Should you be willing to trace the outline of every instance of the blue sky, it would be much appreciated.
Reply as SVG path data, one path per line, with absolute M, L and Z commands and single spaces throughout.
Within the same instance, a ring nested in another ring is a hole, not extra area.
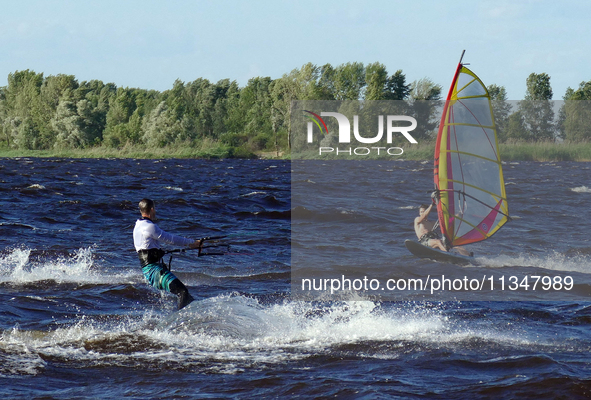
M 526 79 L 531 72 L 550 74 L 555 99 L 561 99 L 567 87 L 577 88 L 580 82 L 591 80 L 591 23 L 591 2 L 531 0 L 517 1 L 447 1 L 425 0 L 399 1 L 190 1 L 186 0 L 166 1 L 71 1 L 45 0 L 16 2 L 0 0 L 0 86 L 7 85 L 7 75 L 17 70 L 29 69 L 49 75 L 62 73 L 75 75 L 79 81 L 97 79 L 120 86 L 161 90 L 170 89 L 177 78 L 186 82 L 202 77 L 214 82 L 226 78 L 237 80 L 242 87 L 253 76 L 269 76 L 274 79 L 306 63 L 339 65 L 348 62 L 382 62 L 391 74 L 401 68 L 410 82 L 426 77 L 443 86 L 445 94 L 462 51 L 466 49 L 465 60 L 485 83 L 505 86 L 510 100 L 523 99 Z

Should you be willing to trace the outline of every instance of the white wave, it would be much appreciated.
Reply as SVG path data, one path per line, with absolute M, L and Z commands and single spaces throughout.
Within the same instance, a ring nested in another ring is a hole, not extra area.
M 0 335 L 0 378 L 4 378 L 12 376 L 27 375 L 36 375 L 45 369 L 46 363 L 38 353 L 29 351 L 22 340 L 14 340 L 14 334 L 18 332 L 18 328 L 12 329 L 12 334 L 4 334 Z
M 570 190 L 577 193 L 591 193 L 591 188 L 584 186 L 579 186 L 581 187 L 571 188 Z
M 258 195 L 266 195 L 267 193 L 268 192 L 259 191 L 255 191 L 247 194 L 241 195 L 238 197 L 248 197 Z
M 569 256 L 556 252 L 548 254 L 540 256 L 526 255 L 515 256 L 503 255 L 488 257 L 477 257 L 477 260 L 488 267 L 495 267 L 528 266 L 542 268 L 557 271 L 570 271 L 591 274 L 591 257 L 587 255 L 581 255 Z
M 0 283 L 12 283 L 21 284 L 48 280 L 52 280 L 58 283 L 117 283 L 129 281 L 135 275 L 141 275 L 136 270 L 125 275 L 107 274 L 94 264 L 93 257 L 94 247 L 77 249 L 70 257 L 60 257 L 56 259 L 35 261 L 30 261 L 31 249 L 23 248 L 16 248 L 10 251 L 7 255 L 0 257 Z
M 18 275 L 24 269 L 25 265 L 27 265 L 31 251 L 30 249 L 23 249 L 17 248 L 8 253 L 8 254 L 0 259 L 0 282 L 12 281 L 6 277 L 10 277 L 14 274 Z
M 29 186 L 28 185 L 27 189 L 37 189 L 42 190 L 46 188 L 42 185 L 38 184 L 33 184 Z
M 170 190 L 176 191 L 183 192 L 183 189 L 179 187 L 167 186 L 166 185 L 165 189 Z
M 407 349 L 405 343 L 412 342 L 439 347 L 447 345 L 454 347 L 458 343 L 475 338 L 507 345 L 538 345 L 545 340 L 537 335 L 533 339 L 521 338 L 519 332 L 509 331 L 505 325 L 496 329 L 483 320 L 480 327 L 473 324 L 466 327 L 451 319 L 441 310 L 416 306 L 396 306 L 386 307 L 370 301 L 355 301 L 321 304 L 306 302 L 288 302 L 272 305 L 262 305 L 255 299 L 238 295 L 226 295 L 195 302 L 183 310 L 165 317 L 152 311 L 147 312 L 138 320 L 131 317 L 115 322 L 93 321 L 83 317 L 75 324 L 46 332 L 10 330 L 0 335 L 0 346 L 9 345 L 27 350 L 19 353 L 24 358 L 34 359 L 55 358 L 97 365 L 120 365 L 143 363 L 178 364 L 184 366 L 207 364 L 216 373 L 235 373 L 245 366 L 267 363 L 278 363 L 332 353 L 340 346 L 360 345 L 360 355 L 364 357 L 395 358 Z M 379 353 L 366 354 L 367 343 L 380 342 L 386 345 Z M 122 353 L 117 348 L 129 349 Z

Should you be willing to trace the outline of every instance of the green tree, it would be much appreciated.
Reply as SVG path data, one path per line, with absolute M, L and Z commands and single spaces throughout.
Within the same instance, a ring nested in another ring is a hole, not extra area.
M 279 126 L 284 126 L 287 134 L 287 144 L 289 149 L 291 146 L 291 119 L 293 102 L 297 100 L 307 99 L 309 100 L 320 99 L 332 91 L 332 83 L 327 80 L 322 81 L 321 73 L 324 71 L 327 75 L 323 77 L 325 78 L 336 73 L 326 66 L 320 69 L 311 63 L 307 63 L 302 68 L 292 70 L 289 74 L 285 74 L 280 78 L 274 81 L 270 91 L 272 106 L 271 113 L 272 125 L 272 129 L 275 133 L 279 131 Z
M 386 100 L 388 93 L 386 92 L 388 81 L 388 74 L 386 68 L 383 64 L 377 62 L 372 64 L 367 65 L 365 69 L 365 81 L 366 87 L 364 99 L 366 100 Z
M 328 63 L 318 68 L 317 89 L 314 98 L 320 100 L 335 100 L 335 95 L 336 91 L 335 87 L 335 83 L 336 69 L 330 64 Z
M 7 108 L 5 90 L 7 90 L 3 87 L 0 87 L 0 133 L 1 131 L 0 141 L 4 141 L 6 147 L 10 147 L 10 143 L 11 139 L 7 127 L 7 121 L 9 117 Z
M 240 89 L 236 81 L 231 81 L 228 79 L 224 79 L 217 82 L 214 87 L 214 97 L 215 103 L 213 107 L 212 121 L 213 129 L 213 138 L 218 138 L 223 134 L 231 131 L 230 114 L 238 112 L 240 93 Z
M 531 73 L 526 81 L 527 89 L 524 100 L 519 103 L 519 109 L 522 115 L 525 128 L 529 133 L 529 140 L 535 141 L 554 140 L 555 136 L 554 115 L 553 106 L 551 101 L 553 94 L 550 83 L 550 76 L 544 73 L 540 74 Z
M 35 112 L 34 120 L 39 134 L 39 148 L 51 148 L 55 142 L 57 133 L 54 129 L 51 121 L 57 110 L 59 102 L 66 91 L 71 96 L 76 93 L 79 85 L 74 75 L 59 74 L 55 76 L 49 76 L 45 78 L 40 88 L 39 99 Z M 76 101 L 81 98 L 73 98 L 72 101 Z
M 564 97 L 565 101 L 560 110 L 559 119 L 559 130 L 565 140 L 574 142 L 589 141 L 591 137 L 591 81 L 587 82 L 581 82 L 577 90 L 568 88 Z
M 412 135 L 416 140 L 423 139 L 423 140 L 432 138 L 435 134 L 439 121 L 439 108 L 442 104 L 441 97 L 442 86 L 434 83 L 428 78 L 423 78 L 412 83 L 410 87 L 409 101 L 410 107 L 409 113 L 416 119 L 418 124 L 417 128 L 413 131 Z
M 51 120 L 52 127 L 57 133 L 54 148 L 82 148 L 87 147 L 90 143 L 90 138 L 86 136 L 86 133 L 83 128 L 82 118 L 78 115 L 76 105 L 67 94 L 60 100 L 55 114 Z M 86 104 L 82 104 L 82 108 L 86 106 Z
M 249 136 L 249 142 L 254 149 L 265 149 L 273 136 L 271 111 L 272 107 L 272 100 L 270 92 L 272 80 L 268 77 L 257 77 L 249 80 L 245 88 L 243 88 L 240 94 L 240 106 L 244 113 L 245 117 L 244 133 Z
M 215 89 L 213 84 L 209 80 L 200 78 L 186 85 L 183 92 L 179 81 L 175 82 L 175 86 L 167 99 L 167 104 L 174 113 L 179 121 L 184 119 L 183 127 L 184 131 L 181 135 L 187 140 L 198 138 L 212 137 L 214 133 L 213 120 L 213 116 L 215 104 Z
M 406 77 L 402 70 L 398 70 L 387 79 L 385 92 L 386 90 L 385 99 L 388 100 L 403 100 L 407 99 L 410 94 L 411 90 L 411 85 L 406 83 Z
M 109 96 L 108 111 L 104 114 L 105 122 L 105 127 L 102 136 L 103 143 L 111 147 L 120 147 L 128 143 L 137 143 L 142 135 L 140 120 L 143 118 L 145 112 L 144 108 L 145 100 L 150 97 L 145 90 L 125 88 L 118 88 L 115 93 Z M 104 108 L 97 103 L 96 118 L 96 122 L 100 124 L 103 118 Z M 101 93 L 96 102 L 101 102 L 109 91 L 105 94 L 101 88 Z M 135 116 L 132 122 L 132 117 L 135 113 Z
M 511 104 L 507 100 L 507 96 L 506 89 L 502 86 L 492 84 L 487 87 L 491 99 L 493 114 L 497 128 L 497 133 L 500 141 L 503 142 L 507 139 L 507 127 L 510 113 L 512 108 Z
M 178 139 L 183 137 L 183 128 L 174 111 L 169 109 L 165 101 L 163 101 L 143 120 L 142 132 L 143 130 L 142 142 L 149 147 L 163 147 L 175 143 Z
M 5 111 L 7 118 L 5 122 L 7 127 L 6 133 L 10 136 L 8 140 L 12 146 L 23 149 L 34 149 L 41 148 L 41 144 L 39 134 L 39 124 L 41 117 L 39 93 L 43 82 L 43 74 L 38 74 L 33 71 L 27 70 L 23 71 L 18 71 L 8 76 L 8 84 L 4 91 L 5 101 Z
M 504 136 L 505 140 L 521 141 L 525 141 L 530 140 L 531 136 L 526 127 L 522 112 L 518 110 L 510 115 L 508 118 L 507 125 Z
M 340 65 L 336 68 L 334 77 L 335 99 L 338 100 L 358 100 L 362 98 L 363 89 L 366 87 L 365 74 L 365 68 L 362 63 L 355 62 L 353 63 L 348 63 Z
M 87 103 L 76 103 L 79 109 L 78 113 L 83 119 L 83 124 L 84 128 L 92 139 L 92 144 L 98 144 L 103 142 L 103 133 L 106 127 L 106 118 L 109 107 L 109 98 L 116 96 L 117 90 L 115 84 L 105 84 L 101 81 L 97 80 L 93 80 L 88 82 L 83 81 L 75 91 L 73 98 L 78 99 L 78 102 L 83 101 Z

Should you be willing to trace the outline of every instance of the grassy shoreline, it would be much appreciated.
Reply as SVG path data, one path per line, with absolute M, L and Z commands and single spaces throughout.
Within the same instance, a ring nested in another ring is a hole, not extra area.
M 142 146 L 126 146 L 120 149 L 105 147 L 95 147 L 87 149 L 49 150 L 30 150 L 0 149 L 0 158 L 124 158 L 145 159 L 188 158 L 211 159 L 239 158 L 248 159 L 258 158 L 271 159 L 289 159 L 290 155 L 281 153 L 278 158 L 275 152 L 260 152 L 254 153 L 244 149 L 210 143 L 200 147 L 178 146 L 172 146 L 161 148 L 146 148 Z M 573 161 L 586 162 L 591 161 L 591 143 L 502 143 L 500 147 L 502 161 L 536 161 L 541 162 L 564 161 Z M 405 145 L 403 156 L 391 158 L 409 160 L 432 160 L 434 151 L 434 143 L 426 143 L 417 145 Z M 361 159 L 364 157 L 357 157 L 354 159 Z
M 591 143 L 562 143 L 544 142 L 542 143 L 500 143 L 499 148 L 502 161 L 535 161 L 540 162 L 571 161 L 586 162 L 591 161 Z M 434 151 L 434 143 L 423 144 L 413 147 L 406 146 L 404 154 L 404 159 L 413 160 L 432 160 Z
M 242 148 L 232 147 L 216 142 L 206 140 L 202 142 L 200 146 L 193 147 L 189 145 L 183 145 L 169 146 L 161 148 L 148 148 L 144 146 L 136 145 L 127 145 L 121 148 L 115 148 L 103 146 L 92 147 L 85 149 L 64 149 L 42 150 L 21 150 L 0 148 L 0 158 L 106 158 L 145 159 L 189 158 L 208 159 L 241 158 L 247 159 L 252 158 L 257 158 L 256 154 Z

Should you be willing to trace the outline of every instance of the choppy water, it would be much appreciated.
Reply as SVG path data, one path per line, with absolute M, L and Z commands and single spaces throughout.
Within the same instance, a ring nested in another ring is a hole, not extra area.
M 591 303 L 583 301 L 546 302 L 543 297 L 525 301 L 301 301 L 290 297 L 290 268 L 291 166 L 289 162 L 263 161 L 0 159 L 0 394 L 7 398 L 330 398 L 591 398 Z M 591 199 L 591 174 L 587 163 L 516 163 L 505 166 L 510 209 L 516 219 L 494 237 L 494 251 L 484 244 L 475 248 L 488 270 L 535 265 L 536 271 L 569 271 L 585 280 L 589 280 L 591 255 L 586 228 L 591 222 L 586 206 Z M 174 313 L 175 298 L 146 286 L 134 252 L 131 234 L 137 215 L 137 203 L 143 196 L 156 199 L 160 227 L 191 238 L 230 232 L 231 254 L 217 257 L 174 256 L 173 269 L 198 300 L 179 313 Z M 383 192 L 386 199 L 394 203 L 391 215 L 370 215 L 326 201 L 326 214 L 352 215 L 369 226 L 377 219 L 393 224 L 387 232 L 388 255 L 409 271 L 438 264 L 413 258 L 403 246 L 404 239 L 412 238 L 412 220 L 431 185 L 431 163 L 398 161 L 383 165 L 383 172 L 391 174 L 397 190 Z M 330 232 L 330 222 L 323 238 L 317 238 L 317 245 L 329 245 L 337 232 Z M 578 288 L 582 297 L 589 296 L 587 283 Z M 377 246 L 360 238 L 359 247 Z

